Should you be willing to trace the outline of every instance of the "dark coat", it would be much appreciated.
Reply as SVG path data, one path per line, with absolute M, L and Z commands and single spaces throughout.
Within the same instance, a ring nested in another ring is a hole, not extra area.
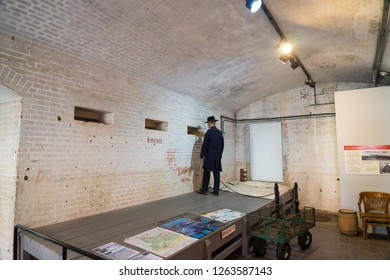
M 203 169 L 210 171 L 217 171 L 221 172 L 222 170 L 221 160 L 224 147 L 224 139 L 221 131 L 217 127 L 213 126 L 206 132 L 202 146 L 201 153 L 201 158 L 205 157 L 204 160 Z

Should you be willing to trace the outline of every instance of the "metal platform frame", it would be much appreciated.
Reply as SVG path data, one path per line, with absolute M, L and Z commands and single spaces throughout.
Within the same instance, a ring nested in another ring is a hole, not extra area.
M 114 242 L 141 252 L 145 250 L 124 243 L 124 239 L 146 231 L 154 227 L 161 221 L 186 213 L 198 215 L 216 210 L 225 208 L 246 214 L 251 213 L 265 207 L 275 204 L 275 198 L 268 199 L 245 196 L 225 191 L 221 191 L 218 197 L 211 195 L 206 196 L 195 193 L 190 193 L 139 205 L 65 222 L 32 229 L 20 225 L 15 227 L 14 242 L 14 259 L 106 259 L 100 255 L 95 253 L 93 249 L 110 242 Z M 247 256 L 248 248 L 247 220 L 246 215 L 236 220 L 227 223 L 217 231 L 211 233 L 189 246 L 171 255 L 166 259 L 224 259 L 241 246 L 243 256 Z M 232 232 L 227 235 L 221 233 L 227 230 Z M 277 200 L 281 199 L 277 190 Z

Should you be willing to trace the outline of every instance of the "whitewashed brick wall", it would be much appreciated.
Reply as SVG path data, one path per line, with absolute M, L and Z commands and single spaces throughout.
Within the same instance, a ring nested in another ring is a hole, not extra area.
M 200 184 L 201 164 L 199 157 L 200 142 L 194 135 L 187 135 L 187 126 L 200 126 L 206 131 L 205 119 L 210 115 L 233 117 L 233 112 L 212 106 L 142 79 L 111 69 L 102 68 L 21 40 L 0 34 L 0 83 L 9 88 L 22 97 L 22 113 L 16 189 L 9 182 L 3 184 L 1 190 L 16 191 L 16 206 L 14 223 L 20 223 L 32 227 L 54 223 L 190 192 Z M 295 182 L 299 182 L 301 204 L 311 205 L 323 210 L 336 211 L 339 205 L 335 118 L 322 118 L 283 121 L 285 172 L 285 183 L 291 185 Z M 310 106 L 314 103 L 312 88 L 302 87 L 278 93 L 244 108 L 237 113 L 237 119 L 282 116 L 326 112 L 334 112 L 334 105 Z M 245 165 L 244 150 L 247 149 L 244 132 L 248 124 L 236 124 L 226 122 L 224 127 L 226 147 L 223 157 L 222 182 L 236 179 L 240 168 Z M 114 125 L 107 125 L 75 121 L 73 117 L 74 106 L 79 103 L 114 113 Z M 317 85 L 318 103 L 333 102 L 333 91 L 369 87 L 363 84 L 339 84 Z M 144 125 L 145 118 L 168 122 L 168 131 L 145 130 Z M 12 239 L 1 243 L 0 259 L 11 258 Z M 148 137 L 162 140 L 161 144 L 148 143 Z M 6 204 L 11 196 L 1 193 L 0 199 Z M 8 216 L 12 219 L 12 210 Z
M 12 242 L 8 242 L 13 239 L 13 228 L 15 209 L 16 180 L 17 174 L 16 168 L 17 164 L 17 158 L 19 146 L 20 122 L 21 104 L 19 99 L 13 99 L 2 103 L 0 98 L 0 259 L 10 255 L 12 251 Z M 0 86 L 0 95 L 4 93 Z
M 307 118 L 282 121 L 284 177 L 284 183 L 291 187 L 296 181 L 300 187 L 299 198 L 302 205 L 314 206 L 318 209 L 333 212 L 338 212 L 340 205 L 339 183 L 337 146 L 335 117 L 328 117 L 324 118 Z M 300 115 L 327 113 L 334 113 L 334 92 L 344 90 L 369 87 L 369 84 L 349 83 L 334 83 L 330 84 L 318 84 L 316 89 L 317 93 L 316 104 L 326 104 L 314 106 L 314 90 L 307 86 L 276 93 L 260 101 L 254 103 L 244 108 L 237 113 L 237 119 L 271 118 Z M 246 133 L 249 123 L 238 123 L 236 131 L 236 164 L 240 167 L 245 166 L 247 160 L 245 156 L 246 142 Z
M 68 56 L 0 34 L 0 83 L 10 88 L 22 97 L 23 111 L 18 165 L 17 196 L 15 216 L 15 222 L 31 227 L 35 227 L 63 221 L 191 192 L 195 187 L 192 182 L 200 183 L 198 174 L 201 170 L 199 143 L 194 135 L 187 135 L 187 126 L 201 126 L 205 132 L 207 128 L 205 121 L 209 115 L 232 117 L 233 113 L 207 104 L 151 83 L 145 80 L 110 69 L 106 69 L 86 63 Z M 90 104 L 114 113 L 114 125 L 107 125 L 74 121 L 73 110 L 77 102 Z M 235 179 L 234 169 L 235 139 L 234 130 L 225 135 L 226 149 L 223 159 L 223 170 L 222 179 L 229 180 Z M 145 118 L 159 120 L 168 122 L 168 131 L 145 130 Z M 12 85 L 10 75 L 22 77 L 29 84 L 22 88 Z M 148 143 L 147 137 L 162 139 L 162 144 Z M 10 258 L 9 254 L 1 254 L 0 258 Z

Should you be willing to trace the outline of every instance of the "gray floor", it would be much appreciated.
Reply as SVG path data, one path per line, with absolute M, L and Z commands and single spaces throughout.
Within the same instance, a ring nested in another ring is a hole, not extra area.
M 390 238 L 386 235 L 375 235 L 371 234 L 368 239 L 363 240 L 361 234 L 357 236 L 353 236 L 341 234 L 339 228 L 337 215 L 326 213 L 317 213 L 316 217 L 317 221 L 316 226 L 309 231 L 312 233 L 312 245 L 306 250 L 302 250 L 299 245 L 296 238 L 290 241 L 291 251 L 290 260 L 390 260 Z M 248 257 L 243 257 L 241 252 L 237 251 L 230 256 L 229 259 L 238 259 L 242 260 L 249 259 L 257 259 L 276 260 L 276 245 L 271 243 L 267 247 L 267 252 L 265 256 L 261 257 L 256 257 L 251 246 Z

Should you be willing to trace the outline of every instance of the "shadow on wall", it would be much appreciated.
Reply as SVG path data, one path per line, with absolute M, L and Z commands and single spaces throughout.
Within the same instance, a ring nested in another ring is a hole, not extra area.
M 193 187 L 194 191 L 199 191 L 201 188 L 203 174 L 203 170 L 202 165 L 203 167 L 203 161 L 200 157 L 200 155 L 202 144 L 202 137 L 198 136 L 195 136 L 196 140 L 193 147 L 191 159 L 191 165 L 193 172 Z

